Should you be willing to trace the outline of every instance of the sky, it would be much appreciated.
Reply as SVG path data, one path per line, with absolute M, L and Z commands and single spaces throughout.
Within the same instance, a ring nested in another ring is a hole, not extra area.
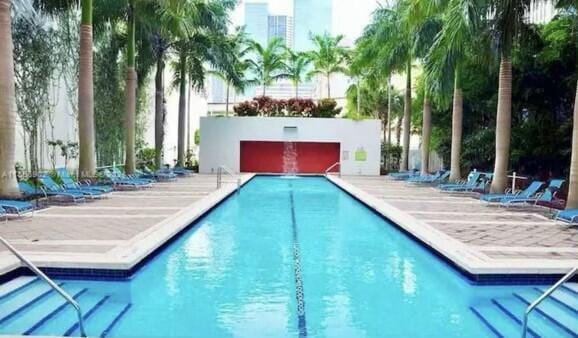
M 371 13 L 378 7 L 378 0 L 333 0 L 333 35 L 344 34 L 348 40 L 353 41 L 359 37 L 365 27 L 369 22 L 371 17 Z M 241 0 L 234 13 L 232 18 L 234 25 L 241 25 L 243 22 L 243 11 L 245 2 L 268 2 L 271 14 L 276 15 L 281 15 L 285 14 L 292 15 L 293 7 L 293 0 Z

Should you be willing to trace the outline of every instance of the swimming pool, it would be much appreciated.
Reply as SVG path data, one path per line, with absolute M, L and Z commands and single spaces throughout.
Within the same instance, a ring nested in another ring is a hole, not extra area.
M 519 322 L 526 302 L 537 298 L 541 286 L 475 286 L 426 249 L 337 187 L 322 177 L 303 177 L 292 179 L 277 177 L 255 177 L 242 190 L 225 201 L 140 269 L 130 280 L 117 282 L 61 280 L 62 286 L 77 298 L 85 313 L 88 335 L 117 337 L 469 337 L 517 337 L 521 334 Z M 12 293 L 0 294 L 0 333 L 48 335 L 78 334 L 72 310 L 62 306 L 62 300 L 39 282 L 30 279 Z M 564 289 L 557 293 L 566 307 L 550 299 L 546 304 L 558 312 L 545 311 L 532 316 L 530 326 L 535 337 L 576 337 L 578 322 L 572 322 L 578 314 L 578 302 L 573 302 L 574 290 Z M 556 312 L 554 320 L 547 316 Z

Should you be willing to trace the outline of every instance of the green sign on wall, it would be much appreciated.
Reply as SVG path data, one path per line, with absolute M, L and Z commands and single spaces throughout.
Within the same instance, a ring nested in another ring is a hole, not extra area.
M 364 148 L 358 148 L 355 152 L 355 161 L 361 162 L 365 162 L 367 159 L 367 153 Z

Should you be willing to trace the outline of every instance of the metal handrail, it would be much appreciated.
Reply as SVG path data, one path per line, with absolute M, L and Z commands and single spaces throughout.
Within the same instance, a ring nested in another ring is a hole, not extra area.
M 4 238 L 0 236 L 0 242 L 13 254 L 33 272 L 39 277 L 45 281 L 50 287 L 61 295 L 75 310 L 77 314 L 77 319 L 81 336 L 83 337 L 87 337 L 85 330 L 83 317 L 81 309 L 78 303 L 74 299 L 47 276 L 37 267 L 8 242 Z
M 325 170 L 325 175 L 327 176 L 330 171 L 334 168 L 339 165 L 339 170 L 338 174 L 340 178 L 341 176 L 341 164 L 340 162 L 336 162 Z
M 561 286 L 575 276 L 578 272 L 578 268 L 574 268 L 571 270 L 555 284 L 546 291 L 536 300 L 528 306 L 525 312 L 524 316 L 522 332 L 522 338 L 526 338 L 527 333 L 528 319 L 531 312 L 547 298 L 555 291 Z
M 224 165 L 222 165 L 218 168 L 217 173 L 217 189 L 220 189 L 222 185 L 222 175 L 224 171 L 227 174 L 232 178 L 236 180 L 237 184 L 237 191 L 241 190 L 240 189 L 241 183 L 241 179 L 236 176 L 229 168 Z

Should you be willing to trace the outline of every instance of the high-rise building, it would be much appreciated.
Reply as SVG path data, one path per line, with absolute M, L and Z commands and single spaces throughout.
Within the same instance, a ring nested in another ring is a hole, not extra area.
M 269 41 L 275 38 L 279 38 L 283 40 L 285 44 L 288 48 L 293 48 L 293 43 L 294 39 L 293 37 L 294 33 L 293 28 L 293 19 L 291 16 L 283 15 L 274 15 L 268 17 L 268 37 Z
M 246 2 L 245 5 L 245 27 L 247 35 L 252 39 L 261 44 L 264 45 L 268 42 L 268 31 L 269 17 L 268 4 L 263 2 Z
M 294 29 L 295 33 L 294 48 L 297 51 L 306 51 L 311 50 L 314 46 L 310 38 L 313 35 L 321 35 L 326 33 L 331 34 L 332 32 L 332 0 L 294 0 Z
M 553 18 L 557 13 L 554 2 L 555 1 L 550 0 L 546 1 L 532 1 L 530 6 L 530 10 L 527 16 L 529 22 L 536 24 L 543 24 L 548 22 L 553 19 Z

